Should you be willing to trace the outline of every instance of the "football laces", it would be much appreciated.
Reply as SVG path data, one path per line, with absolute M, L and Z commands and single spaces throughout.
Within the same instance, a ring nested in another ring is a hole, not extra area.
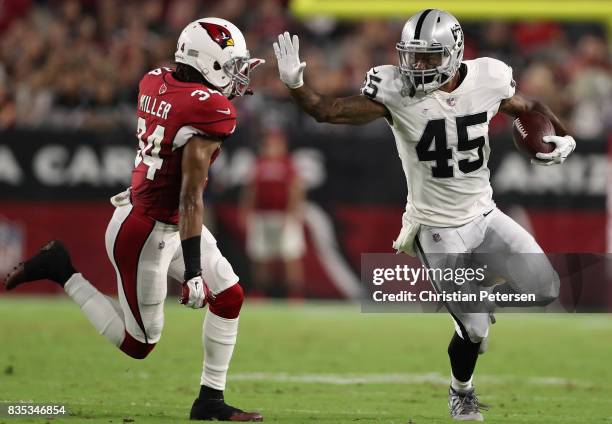
M 521 121 L 517 118 L 514 122 L 517 129 L 522 137 L 522 138 L 526 138 L 528 134 L 523 125 Z

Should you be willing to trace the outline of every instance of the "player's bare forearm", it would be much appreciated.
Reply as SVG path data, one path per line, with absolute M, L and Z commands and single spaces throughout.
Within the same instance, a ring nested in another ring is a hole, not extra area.
M 529 99 L 517 92 L 514 96 L 503 101 L 500 106 L 500 111 L 501 111 L 511 116 L 515 117 L 524 112 L 535 111 L 541 113 L 549 119 L 553 125 L 556 135 L 561 136 L 567 135 L 568 133 L 565 127 L 559 119 L 548 106 L 538 100 Z
M 203 198 L 203 192 L 205 187 L 210 160 L 214 152 L 219 146 L 219 142 L 204 139 L 200 137 L 194 137 L 188 143 L 184 149 L 182 161 L 182 171 L 181 190 L 179 204 L 179 232 L 181 240 L 201 235 L 203 222 L 203 213 L 204 209 Z
M 179 232 L 181 240 L 185 240 L 189 238 L 201 235 L 202 230 L 204 206 L 202 198 L 202 191 L 199 191 L 199 195 L 195 190 L 190 189 L 181 190 L 181 194 L 179 208 Z
M 362 95 L 339 98 L 324 96 L 317 93 L 305 84 L 296 89 L 290 89 L 291 94 L 296 103 L 307 113 L 312 116 L 319 122 L 325 122 L 339 124 L 347 124 L 358 125 L 368 123 L 376 119 L 390 116 L 386 107 L 367 98 Z

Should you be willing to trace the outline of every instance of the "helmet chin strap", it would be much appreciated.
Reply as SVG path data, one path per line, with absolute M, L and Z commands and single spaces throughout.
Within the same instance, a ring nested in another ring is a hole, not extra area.
M 233 85 L 230 81 L 230 83 L 221 89 L 221 91 L 226 97 L 231 98 L 229 97 L 234 97 L 233 89 Z

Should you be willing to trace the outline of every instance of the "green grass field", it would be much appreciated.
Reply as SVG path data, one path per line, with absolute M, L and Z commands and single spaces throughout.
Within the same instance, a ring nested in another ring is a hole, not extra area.
M 226 399 L 240 407 L 260 410 L 271 423 L 394 423 L 398 424 L 451 423 L 446 409 L 448 370 L 446 347 L 452 331 L 450 318 L 442 314 L 361 314 L 358 306 L 331 304 L 288 306 L 284 304 L 250 304 L 243 309 L 239 338 L 229 377 Z M 201 313 L 167 302 L 165 334 L 153 353 L 144 362 L 128 358 L 98 335 L 70 300 L 4 298 L 0 300 L 0 401 L 25 401 L 67 404 L 72 415 L 68 418 L 28 420 L 0 417 L 0 422 L 159 423 L 184 422 L 198 389 L 201 369 Z M 612 423 L 612 316 L 572 315 L 504 315 L 498 315 L 487 353 L 481 357 L 475 378 L 481 400 L 491 406 L 485 417 L 489 423 Z

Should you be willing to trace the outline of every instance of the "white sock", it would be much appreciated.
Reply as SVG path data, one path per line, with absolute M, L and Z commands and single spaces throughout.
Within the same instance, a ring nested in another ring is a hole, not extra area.
M 205 385 L 217 390 L 225 390 L 226 377 L 232 355 L 237 337 L 239 318 L 227 319 L 217 316 L 209 310 L 206 315 L 203 327 L 203 343 L 205 356 L 203 370 L 201 380 L 201 385 Z
M 462 382 L 456 379 L 452 373 L 451 374 L 451 387 L 455 390 L 460 392 L 464 392 L 468 391 L 473 388 L 472 383 L 472 381 L 473 377 L 469 377 L 471 378 L 466 382 Z
M 103 335 L 112 343 L 119 347 L 123 341 L 125 334 L 125 327 L 123 315 L 120 307 L 116 301 L 102 294 L 79 273 L 75 273 L 71 277 L 65 284 L 64 288 L 66 292 L 80 307 L 83 312 L 99 333 Z

